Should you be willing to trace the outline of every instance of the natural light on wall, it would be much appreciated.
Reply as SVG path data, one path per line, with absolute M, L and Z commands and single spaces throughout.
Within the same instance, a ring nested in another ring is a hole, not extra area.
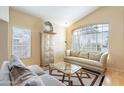
M 31 57 L 31 29 L 29 29 L 21 27 L 15 27 L 14 25 L 13 29 L 12 40 L 12 54 L 17 56 L 21 58 L 27 58 Z
M 109 24 L 94 24 L 96 25 L 91 25 L 79 28 L 73 31 L 72 36 L 72 44 L 71 48 L 76 50 L 89 51 L 95 51 L 104 52 L 108 51 L 108 36 L 109 28 Z

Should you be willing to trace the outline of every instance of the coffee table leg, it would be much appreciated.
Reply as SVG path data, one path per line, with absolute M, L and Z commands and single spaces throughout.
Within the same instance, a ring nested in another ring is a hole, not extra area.
M 70 86 L 72 86 L 71 75 L 68 75 L 69 85 Z
M 49 74 L 51 75 L 52 74 L 52 70 L 50 66 L 49 67 Z
M 84 85 L 82 81 L 81 78 L 77 72 L 76 74 L 81 84 L 81 85 L 85 86 Z
M 65 77 L 65 73 L 64 75 L 63 73 L 62 82 L 64 82 Z
M 80 77 L 82 77 L 83 68 L 82 70 L 81 68 L 80 73 Z

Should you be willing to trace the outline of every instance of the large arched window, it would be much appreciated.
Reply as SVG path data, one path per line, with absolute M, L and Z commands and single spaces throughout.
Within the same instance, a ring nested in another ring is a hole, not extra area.
M 109 28 L 109 24 L 98 24 L 94 25 L 91 25 L 79 28 L 73 31 L 72 36 L 72 49 L 74 49 L 84 51 L 96 51 L 103 52 L 108 51 L 108 36 Z

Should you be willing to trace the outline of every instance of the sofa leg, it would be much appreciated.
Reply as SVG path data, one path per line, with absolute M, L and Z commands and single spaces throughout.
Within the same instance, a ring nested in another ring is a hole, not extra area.
M 63 84 L 65 79 L 65 74 L 63 74 L 62 80 Z
M 50 66 L 49 67 L 49 74 L 51 75 L 52 74 L 52 70 Z
M 101 75 L 105 75 L 105 74 L 107 70 L 106 68 L 101 74 Z

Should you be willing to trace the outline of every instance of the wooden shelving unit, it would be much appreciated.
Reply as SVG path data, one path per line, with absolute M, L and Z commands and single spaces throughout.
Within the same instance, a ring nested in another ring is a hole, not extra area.
M 53 63 L 54 61 L 54 35 L 57 33 L 49 32 L 42 32 L 44 33 L 40 33 L 41 41 L 41 66 L 45 66 L 49 64 L 49 63 Z

